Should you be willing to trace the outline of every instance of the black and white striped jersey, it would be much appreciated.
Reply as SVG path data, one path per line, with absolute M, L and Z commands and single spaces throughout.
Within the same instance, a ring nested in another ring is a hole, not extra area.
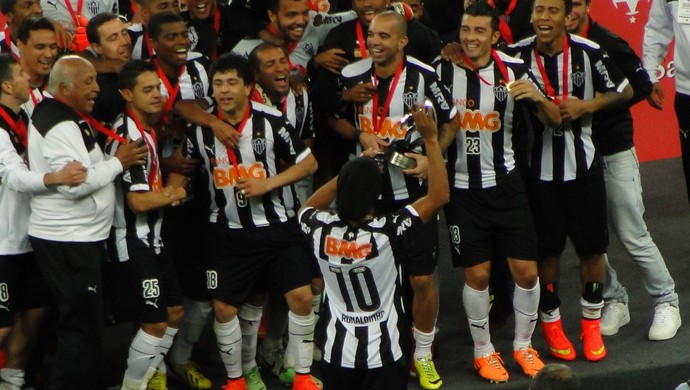
M 183 71 L 177 79 L 171 79 L 166 76 L 167 82 L 161 79 L 161 87 L 160 91 L 165 100 L 169 100 L 172 91 L 168 91 L 168 85 L 174 90 L 179 83 L 179 88 L 177 93 L 174 97 L 175 101 L 205 99 L 210 105 L 214 101 L 210 98 L 211 94 L 210 83 L 207 71 L 207 59 L 199 53 L 189 51 L 188 60 Z M 169 138 L 159 144 L 161 152 L 161 157 L 165 158 L 170 156 L 175 148 L 181 140 Z M 172 115 L 172 112 L 168 112 L 164 115 Z M 159 70 L 159 77 L 164 74 Z M 154 64 L 156 63 L 154 56 Z
M 378 106 L 381 111 L 392 88 L 394 89 L 387 115 L 377 120 L 380 124 L 378 132 L 374 129 L 372 113 L 374 109 L 374 99 L 364 104 L 354 104 L 344 101 L 333 115 L 337 118 L 347 119 L 353 123 L 356 128 L 364 133 L 375 134 L 386 141 L 403 140 L 413 141 L 421 137 L 417 131 L 408 131 L 407 125 L 401 125 L 401 119 L 416 104 L 422 104 L 426 98 L 432 101 L 437 114 L 438 127 L 453 120 L 457 112 L 453 104 L 448 90 L 444 88 L 433 68 L 412 57 L 405 56 L 403 69 L 396 85 L 392 86 L 393 77 L 377 80 L 373 76 L 373 63 L 371 58 L 358 61 L 345 67 L 341 73 L 340 84 L 344 89 L 351 88 L 360 83 L 372 83 L 378 86 Z M 382 195 L 383 201 L 403 201 L 416 198 L 422 194 L 420 181 L 414 177 L 405 176 L 400 168 L 389 165 Z M 361 144 L 357 142 L 352 153 L 352 157 L 361 155 Z
M 567 34 L 568 46 L 567 57 L 563 51 L 551 57 L 540 53 L 539 57 L 548 81 L 552 87 L 557 99 L 574 98 L 584 100 L 593 99 L 596 93 L 615 91 L 620 93 L 628 85 L 628 81 L 598 44 L 579 36 Z M 574 121 L 566 121 L 558 128 L 546 127 L 537 120 L 533 120 L 534 130 L 534 143 L 531 155 L 530 163 L 533 174 L 541 180 L 559 182 L 572 180 L 587 174 L 598 157 L 592 139 L 592 114 L 586 114 Z M 523 59 L 534 75 L 541 88 L 549 91 L 535 54 L 536 37 L 530 37 L 504 49 L 510 54 Z M 565 78 L 567 85 L 563 85 L 564 58 L 568 58 Z
M 128 27 L 128 31 L 132 44 L 132 52 L 131 59 L 144 59 L 146 60 L 151 58 L 156 54 L 150 42 L 144 25 L 140 23 L 134 23 Z
M 401 295 L 400 259 L 413 242 L 412 236 L 423 225 L 415 209 L 411 205 L 397 212 L 388 214 L 357 227 L 352 227 L 340 220 L 335 212 L 306 208 L 299 216 L 301 229 L 307 237 L 312 252 L 319 264 L 324 280 L 324 301 L 325 309 L 321 311 L 320 323 L 324 330 L 325 339 L 323 349 L 323 359 L 333 365 L 349 368 L 374 368 L 393 363 L 403 356 L 401 342 L 409 331 Z
M 8 39 L 7 33 L 10 29 L 6 23 L 4 27 L 0 32 L 0 53 L 5 54 L 9 54 L 18 59 L 20 58 L 20 53 L 18 48 L 16 44 L 10 39 Z
M 146 164 L 131 167 L 125 170 L 116 181 L 116 199 L 115 216 L 111 233 L 110 242 L 114 242 L 118 258 L 112 261 L 127 261 L 130 257 L 127 243 L 133 240 L 139 240 L 147 247 L 154 249 L 155 253 L 159 254 L 162 246 L 161 231 L 163 216 L 163 208 L 157 209 L 142 213 L 134 213 L 128 205 L 126 197 L 129 192 L 137 192 L 160 191 L 162 179 L 155 136 L 146 131 L 141 131 L 130 116 L 123 114 L 116 119 L 114 126 L 117 133 L 125 137 L 129 136 L 133 142 L 143 137 L 148 148 L 148 156 Z M 113 156 L 120 144 L 114 140 L 106 145 L 106 154 Z
M 309 93 L 305 90 L 298 96 L 294 94 L 292 88 L 284 99 L 279 107 L 274 105 L 260 85 L 256 84 L 250 96 L 250 100 L 261 103 L 280 110 L 286 115 L 287 119 L 303 140 L 315 137 L 314 119 L 313 115 L 312 106 Z
M 291 164 L 295 164 L 305 159 L 311 152 L 305 145 L 280 111 L 258 103 L 251 103 L 251 113 L 241 133 L 239 149 L 234 150 L 238 166 L 233 165 L 225 145 L 216 138 L 211 129 L 198 126 L 187 136 L 183 149 L 183 154 L 186 158 L 200 159 L 207 175 L 205 183 L 210 199 L 209 220 L 213 223 L 225 223 L 232 229 L 269 226 L 284 223 L 295 217 L 299 204 L 293 186 L 289 185 L 274 190 L 259 197 L 246 198 L 236 187 L 239 178 L 250 178 L 265 179 L 278 174 L 277 167 L 281 160 Z
M 486 66 L 473 70 L 458 66 L 449 61 L 442 61 L 436 68 L 443 84 L 450 87 L 453 101 L 458 113 L 460 128 L 456 135 L 455 140 L 448 148 L 447 154 L 449 179 L 455 188 L 486 188 L 495 186 L 504 177 L 516 167 L 513 145 L 513 134 L 525 119 L 519 110 L 520 104 L 508 93 L 506 82 L 530 78 L 522 60 L 498 53 L 507 73 L 507 81 L 493 57 Z
M 207 71 L 208 67 L 208 61 L 202 54 L 195 52 L 189 52 L 187 61 L 184 72 L 175 80 L 167 79 L 173 89 L 179 83 L 180 85 L 179 92 L 175 97 L 176 100 L 188 100 L 205 99 L 210 103 L 212 102 L 211 97 L 211 92 L 209 79 Z M 166 83 L 161 83 L 161 95 L 170 97 L 171 92 L 167 88 Z

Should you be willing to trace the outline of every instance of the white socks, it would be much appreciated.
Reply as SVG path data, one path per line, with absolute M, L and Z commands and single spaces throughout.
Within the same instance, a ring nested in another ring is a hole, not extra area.
M 129 353 L 127 361 L 127 368 L 125 372 L 122 389 L 131 390 L 138 390 L 141 385 L 144 381 L 152 361 L 155 357 L 157 349 L 163 339 L 147 334 L 143 329 L 139 329 L 132 342 L 129 349 Z
M 513 349 L 516 351 L 527 347 L 531 345 L 531 338 L 536 325 L 539 300 L 540 296 L 540 287 L 538 279 L 536 285 L 532 288 L 528 290 L 522 288 L 516 284 L 513 297 L 513 305 L 515 317 L 515 337 L 513 343 Z
M 290 311 L 288 314 L 289 322 L 288 321 L 289 338 L 286 356 L 287 363 L 289 367 L 294 367 L 296 373 L 301 374 L 306 374 L 310 373 L 310 368 L 312 363 L 314 342 L 315 316 L 312 312 L 305 316 L 299 316 Z
M 468 320 L 471 334 L 474 344 L 474 357 L 479 358 L 486 354 L 494 352 L 495 350 L 492 344 L 489 329 L 489 293 L 488 288 L 482 291 L 475 290 L 465 284 L 463 291 L 463 302 Z
M 242 368 L 245 372 L 250 370 L 256 366 L 257 336 L 262 314 L 262 307 L 245 303 L 238 309 L 238 315 L 242 337 L 242 355 L 241 359 L 242 363 Z
M 214 331 L 216 335 L 218 348 L 219 348 L 221 357 L 226 369 L 228 378 L 235 379 L 242 376 L 241 354 L 242 352 L 242 336 L 238 316 L 226 323 L 214 322 Z
M 435 331 L 427 333 L 421 331 L 415 327 L 413 327 L 413 337 L 415 341 L 415 345 L 414 358 L 417 360 L 431 355 L 431 349 L 434 339 L 435 335 Z
M 599 302 L 595 303 L 590 302 L 584 299 L 585 298 L 580 298 L 581 307 L 582 313 L 582 317 L 586 319 L 593 320 L 599 319 L 601 316 L 601 312 L 604 305 L 604 301 L 603 300 Z

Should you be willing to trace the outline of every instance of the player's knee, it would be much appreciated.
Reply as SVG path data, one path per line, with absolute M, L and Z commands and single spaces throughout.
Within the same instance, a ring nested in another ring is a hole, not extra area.
M 214 314 L 217 321 L 221 323 L 226 323 L 234 319 L 237 315 L 237 308 L 233 306 L 215 299 L 213 303 Z
M 434 280 L 433 275 L 411 275 L 410 278 L 410 282 L 415 294 L 420 294 L 429 293 L 433 291 L 435 287 L 435 283 Z
M 172 325 L 176 325 L 176 326 L 180 324 L 183 318 L 184 314 L 184 307 L 182 306 L 174 306 L 172 307 L 168 307 L 168 323 Z
M 311 312 L 312 304 L 312 294 L 310 286 L 302 286 L 287 293 L 286 298 L 288 305 L 291 311 L 299 315 L 306 315 Z
M 165 333 L 167 326 L 167 322 L 161 322 L 159 323 L 154 323 L 142 324 L 142 328 L 144 332 L 148 334 L 158 338 L 162 338 Z
M 538 276 L 538 272 L 536 267 L 518 267 L 513 270 L 513 278 L 516 284 L 520 287 L 524 289 L 529 289 L 534 288 L 537 282 Z

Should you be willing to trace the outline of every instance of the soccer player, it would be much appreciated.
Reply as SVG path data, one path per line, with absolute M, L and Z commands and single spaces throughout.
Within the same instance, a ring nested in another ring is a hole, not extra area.
M 125 65 L 119 75 L 119 88 L 126 103 L 124 112 L 115 123 L 117 133 L 123 138 L 138 142 L 143 141 L 147 148 L 148 158 L 145 165 L 131 167 L 123 172 L 117 182 L 119 188 L 113 230 L 110 238 L 116 256 L 110 260 L 117 262 L 118 281 L 126 291 L 124 298 L 129 301 L 128 307 L 135 312 L 134 319 L 142 325 L 130 345 L 127 369 L 124 374 L 123 389 L 136 390 L 148 382 L 148 389 L 166 389 L 166 379 L 164 358 L 171 346 L 183 316 L 182 293 L 172 261 L 161 239 L 161 229 L 164 207 L 177 205 L 187 196 L 183 188 L 164 187 L 158 156 L 157 139 L 153 126 L 158 122 L 163 106 L 164 99 L 160 92 L 160 80 L 153 64 L 140 60 L 136 60 Z M 112 142 L 106 146 L 106 153 L 115 151 L 118 143 Z
M 566 19 L 572 9 L 572 0 L 535 0 L 532 9 L 532 23 L 536 36 L 521 41 L 510 47 L 509 53 L 514 53 L 528 65 L 539 85 L 559 107 L 562 119 L 561 126 L 552 126 L 533 119 L 534 143 L 530 158 L 532 179 L 528 185 L 537 234 L 539 270 L 541 288 L 540 315 L 546 340 L 552 355 L 563 360 L 573 360 L 576 356 L 575 349 L 564 333 L 559 309 L 560 303 L 558 284 L 560 273 L 559 262 L 567 237 L 571 238 L 580 261 L 581 299 L 582 316 L 581 325 L 585 359 L 598 362 L 607 355 L 600 332 L 600 319 L 603 306 L 603 285 L 605 278 L 605 265 L 604 256 L 608 243 L 606 212 L 606 198 L 601 161 L 592 141 L 592 113 L 624 103 L 633 95 L 627 80 L 599 46 L 581 37 L 569 35 L 565 29 Z
M 42 17 L 43 13 L 39 0 L 11 0 L 9 1 L 3 1 L 0 5 L 0 10 L 5 17 L 7 22 L 5 28 L 0 33 L 0 52 L 5 53 L 11 53 L 15 58 L 19 58 L 20 54 L 19 50 L 16 44 L 17 35 L 23 22 L 28 19 L 37 19 Z
M 380 215 L 374 213 L 375 205 L 385 186 L 384 174 L 375 160 L 370 157 L 359 157 L 345 164 L 338 176 L 315 193 L 306 203 L 299 216 L 303 232 L 309 237 L 309 243 L 323 273 L 325 283 L 323 320 L 326 338 L 322 366 L 322 374 L 325 388 L 330 390 L 377 389 L 408 389 L 408 377 L 404 341 L 409 328 L 402 304 L 399 268 L 405 257 L 404 253 L 417 243 L 417 238 L 427 222 L 435 222 L 437 210 L 449 200 L 448 182 L 437 136 L 437 129 L 429 109 L 416 109 L 412 114 L 418 129 L 425 142 L 428 161 L 428 193 L 401 210 Z M 336 212 L 325 211 L 333 200 L 337 196 Z
M 72 161 L 80 161 L 88 171 L 86 182 L 75 186 L 63 186 L 35 195 L 31 201 L 31 215 L 29 221 L 29 236 L 36 258 L 59 312 L 57 328 L 57 351 L 48 385 L 49 389 L 92 388 L 96 386 L 103 322 L 101 263 L 106 256 L 104 244 L 112 226 L 115 203 L 115 189 L 113 181 L 124 169 L 144 163 L 147 155 L 146 146 L 135 143 L 122 143 L 111 159 L 107 159 L 96 141 L 96 132 L 105 132 L 112 136 L 113 132 L 106 129 L 90 116 L 94 99 L 98 92 L 95 69 L 87 60 L 74 56 L 66 56 L 57 61 L 51 72 L 47 90 L 53 97 L 44 99 L 35 109 L 29 129 L 29 163 L 33 172 L 47 173 Z
M 595 113 L 592 123 L 594 140 L 602 155 L 609 220 L 613 229 L 631 258 L 640 267 L 643 285 L 655 304 L 655 314 L 647 336 L 651 340 L 665 340 L 674 337 L 681 324 L 678 295 L 675 290 L 675 283 L 666 266 L 664 259 L 649 232 L 643 217 L 644 210 L 638 160 L 634 146 L 632 118 L 628 104 Z M 648 75 L 634 51 L 624 40 L 593 20 L 589 15 L 590 0 L 573 0 L 573 11 L 570 15 L 567 27 L 570 32 L 592 40 L 601 46 L 626 76 L 635 91 L 630 106 L 649 96 L 653 87 Z M 604 293 L 605 305 L 602 313 L 601 328 L 602 335 L 612 335 L 617 333 L 619 328 L 630 321 L 627 292 L 618 280 L 616 272 L 607 262 L 607 276 Z
M 132 43 L 125 25 L 117 15 L 110 13 L 101 13 L 90 20 L 86 28 L 86 32 L 93 52 L 98 56 L 92 63 L 107 62 L 113 65 L 108 71 L 97 70 L 98 74 L 97 79 L 101 90 L 96 100 L 92 115 L 101 122 L 113 123 L 116 117 L 123 112 L 125 102 L 118 90 L 118 71 L 131 59 Z
M 198 53 L 189 52 L 188 30 L 181 16 L 173 12 L 162 12 L 152 16 L 148 22 L 148 30 L 155 56 L 151 59 L 162 82 L 161 93 L 164 97 L 159 147 L 163 175 L 172 172 L 193 177 L 199 173 L 197 161 L 182 158 L 180 147 L 187 124 L 174 116 L 172 110 L 175 103 L 182 100 L 195 101 L 206 106 L 212 101 L 208 96 L 210 88 L 206 68 L 207 60 Z M 204 228 L 207 220 L 204 214 L 208 207 L 205 197 L 195 193 L 193 199 L 178 208 L 170 209 L 163 222 L 162 234 L 173 258 L 185 296 L 185 317 L 180 327 L 180 334 L 170 353 L 170 360 L 175 371 L 189 384 L 203 389 L 212 387 L 210 380 L 204 376 L 190 360 L 193 346 L 200 336 L 211 309 L 205 283 L 205 264 L 198 260 L 203 251 Z
M 269 0 L 266 5 L 270 23 L 266 28 L 277 40 L 282 41 L 286 45 L 291 68 L 295 75 L 306 76 L 309 61 L 314 57 L 329 31 L 341 23 L 356 18 L 353 11 L 329 15 L 320 15 L 310 10 L 308 0 Z M 259 45 L 263 40 L 249 37 L 239 42 L 231 51 L 236 54 L 247 57 L 253 48 Z
M 43 100 L 43 90 L 45 89 L 49 74 L 58 55 L 58 43 L 56 31 L 52 23 L 46 18 L 29 19 L 24 22 L 19 30 L 17 38 L 17 43 L 20 54 L 22 68 L 29 78 L 29 82 L 31 89 L 30 98 L 22 107 L 27 113 L 30 116 L 38 103 Z
M 152 45 L 150 36 L 148 30 L 148 25 L 151 18 L 158 14 L 166 12 L 180 13 L 178 0 L 141 0 L 137 2 L 139 3 L 138 14 L 140 23 L 133 23 L 128 29 L 132 44 L 132 59 L 148 59 L 153 57 L 156 53 Z
M 238 148 L 229 148 L 216 138 L 210 128 L 197 127 L 186 140 L 183 153 L 186 158 L 202 159 L 206 177 L 197 185 L 203 185 L 211 199 L 207 213 L 209 224 L 206 241 L 208 257 L 207 286 L 212 297 L 215 317 L 214 329 L 228 379 L 225 389 L 244 389 L 243 367 L 243 357 L 241 351 L 242 336 L 238 316 L 248 319 L 260 316 L 260 307 L 249 313 L 237 312 L 259 281 L 276 286 L 284 294 L 290 308 L 288 329 L 290 334 L 287 352 L 288 362 L 297 372 L 292 389 L 318 389 L 310 375 L 315 321 L 311 306 L 311 284 L 310 260 L 295 217 L 297 204 L 291 184 L 313 173 L 317 167 L 316 160 L 279 111 L 258 103 L 250 103 L 249 96 L 253 86 L 254 75 L 246 59 L 233 55 L 222 55 L 210 70 L 216 107 L 213 114 L 233 125 L 240 136 Z M 184 185 L 185 177 L 175 174 L 169 179 L 172 185 Z M 278 173 L 277 166 L 281 160 L 289 165 Z M 251 326 L 259 327 L 256 320 Z
M 7 353 L 7 363 L 0 371 L 0 388 L 7 390 L 20 390 L 26 381 L 24 368 L 43 318 L 47 312 L 50 301 L 45 298 L 50 294 L 39 269 L 29 241 L 28 233 L 31 193 L 50 191 L 61 185 L 73 186 L 83 183 L 88 173 L 79 161 L 66 163 L 62 169 L 43 174 L 29 171 L 25 162 L 28 137 L 27 131 L 28 117 L 21 107 L 29 98 L 28 78 L 15 58 L 7 53 L 0 56 L 0 157 L 0 213 L 2 217 L 0 225 L 0 345 L 5 346 Z
M 539 299 L 539 287 L 536 257 L 536 239 L 525 188 L 514 159 L 513 134 L 518 131 L 527 131 L 523 109 L 533 110 L 540 121 L 556 127 L 560 121 L 560 113 L 557 106 L 546 98 L 532 81 L 523 61 L 498 53 L 493 47 L 499 40 L 499 20 L 495 11 L 486 1 L 480 0 L 468 6 L 462 18 L 459 36 L 464 55 L 463 67 L 444 60 L 438 68 L 441 81 L 450 86 L 461 124 L 457 135 L 450 134 L 442 140 L 442 147 L 447 147 L 449 176 L 453 181 L 451 200 L 445 209 L 451 241 L 451 252 L 454 264 L 464 268 L 465 284 L 463 292 L 463 300 L 474 345 L 474 364 L 481 377 L 493 382 L 506 382 L 509 377 L 502 360 L 491 342 L 489 322 L 489 284 L 493 247 L 498 246 L 506 254 L 515 285 L 513 300 L 515 319 L 515 337 L 513 343 L 513 357 L 524 373 L 533 377 L 544 365 L 537 352 L 531 345 L 531 338 L 536 324 Z
M 426 98 L 432 102 L 437 115 L 441 134 L 454 131 L 456 110 L 447 91 L 432 68 L 411 57 L 405 56 L 403 50 L 407 43 L 406 23 L 400 14 L 392 11 L 385 11 L 374 18 L 369 27 L 367 42 L 370 57 L 344 67 L 341 77 L 341 85 L 350 90 L 359 85 L 370 83 L 375 87 L 373 91 L 363 88 L 357 93 L 364 103 L 354 104 L 344 103 L 331 120 L 331 127 L 345 138 L 356 140 L 355 156 L 364 151 L 381 152 L 393 142 L 407 141 L 412 142 L 420 137 L 417 132 L 408 131 L 407 124 L 401 124 L 401 118 L 417 104 L 422 104 Z M 423 388 L 438 389 L 442 383 L 431 358 L 431 347 L 434 337 L 438 298 L 433 275 L 436 266 L 437 220 L 430 220 L 425 226 L 413 251 L 409 251 L 403 265 L 403 270 L 409 277 L 414 294 L 411 304 L 414 323 L 413 333 L 416 344 L 414 355 L 415 365 Z M 377 205 L 377 212 L 383 213 L 397 210 L 406 204 L 412 203 L 424 193 L 423 181 L 426 177 L 426 166 L 423 156 L 414 154 L 420 160 L 416 168 L 404 170 L 389 163 L 385 171 L 385 183 L 381 201 Z
M 261 15 L 243 2 L 230 2 L 230 4 L 220 4 L 215 0 L 192 0 L 187 2 L 188 11 L 181 14 L 187 22 L 192 42 L 192 50 L 199 52 L 213 60 L 219 55 L 229 51 L 241 40 L 247 36 L 257 36 L 267 41 L 271 40 L 271 35 L 265 27 Z

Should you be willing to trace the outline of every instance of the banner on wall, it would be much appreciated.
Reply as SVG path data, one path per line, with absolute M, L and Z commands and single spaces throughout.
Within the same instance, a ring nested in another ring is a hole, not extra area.
M 667 57 L 656 73 L 662 85 L 665 96 L 664 109 L 660 111 L 653 108 L 644 100 L 635 105 L 632 110 L 635 129 L 634 138 L 637 152 L 641 161 L 645 161 L 676 157 L 680 156 L 679 135 L 678 125 L 673 106 L 675 91 L 674 82 L 675 70 L 673 66 L 673 46 L 671 46 Z M 644 30 L 652 0 L 595 0 L 591 2 L 590 16 L 595 20 L 627 41 L 641 59 Z

